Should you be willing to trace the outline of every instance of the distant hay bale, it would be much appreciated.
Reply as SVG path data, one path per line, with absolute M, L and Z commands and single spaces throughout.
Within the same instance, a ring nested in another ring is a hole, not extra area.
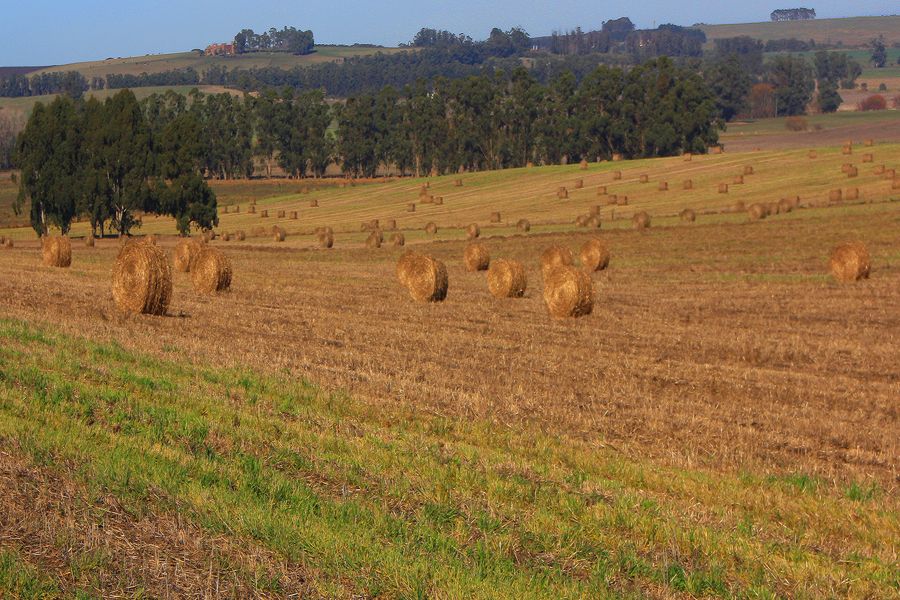
M 849 201 L 858 200 L 859 196 L 859 192 L 858 188 L 850 188 L 846 190 L 845 199 Z
M 390 241 L 392 245 L 397 247 L 405 245 L 405 237 L 403 233 L 397 232 L 391 235 Z
M 421 204 L 433 204 L 434 202 L 434 196 L 427 194 L 425 195 L 420 197 L 419 199 Z
M 575 221 L 575 225 L 579 227 L 584 227 L 586 224 L 587 220 L 590 216 L 582 214 L 576 217 Z
M 518 261 L 507 259 L 497 259 L 491 263 L 487 276 L 488 287 L 491 294 L 497 298 L 518 298 L 524 296 L 527 286 L 527 276 L 523 265 Z
M 541 268 L 543 277 L 546 278 L 550 271 L 561 266 L 570 266 L 574 264 L 574 258 L 572 252 L 566 247 L 558 245 L 551 245 L 544 250 L 541 256 Z
M 10 238 L 6 238 L 3 242 L 3 247 L 7 249 L 11 249 L 14 247 L 14 243 L 12 239 Z
M 601 218 L 597 215 L 589 215 L 584 224 L 586 228 L 595 229 L 599 229 L 601 226 Z
M 332 232 L 324 230 L 317 234 L 317 238 L 318 244 L 320 248 L 332 248 L 334 243 L 334 237 Z
M 842 149 L 842 154 L 845 155 L 852 155 L 852 146 L 847 146 L 845 145 Z
M 230 261 L 220 249 L 210 246 L 204 246 L 196 257 L 191 267 L 191 277 L 193 286 L 196 292 L 208 294 L 229 290 L 232 280 L 232 267 Z
M 197 239 L 193 238 L 185 238 L 180 240 L 176 245 L 173 259 L 175 270 L 179 272 L 189 272 L 193 261 L 199 253 L 203 247 L 203 243 Z
M 840 202 L 842 199 L 842 190 L 838 189 L 834 189 L 829 191 L 829 196 L 828 198 L 829 202 Z
M 800 207 L 801 201 L 801 200 L 798 194 L 794 196 L 787 199 L 790 203 L 793 209 L 796 209 Z
M 114 301 L 119 310 L 140 314 L 165 315 L 172 295 L 172 272 L 166 253 L 160 248 L 154 245 L 145 243 L 133 243 L 124 245 L 118 256 L 113 270 L 112 293 Z
M 611 194 L 607 196 L 606 200 L 606 204 L 609 205 L 616 205 L 618 200 L 618 196 L 615 194 Z
M 444 201 L 444 199 L 441 195 L 437 197 L 433 197 L 432 202 L 436 205 L 443 205 Z
M 862 160 L 863 163 L 873 163 L 874 159 L 874 155 L 870 153 L 863 155 Z
M 776 215 L 780 214 L 780 202 L 771 202 L 766 205 L 768 214 L 771 215 Z
M 854 166 L 850 163 L 843 163 L 841 169 L 842 173 L 848 173 L 853 167 Z
M 285 211 L 283 210 L 278 210 L 277 213 L 277 218 L 284 219 L 286 215 Z
M 811 159 L 816 159 L 817 157 L 817 151 L 815 150 L 809 150 L 808 154 L 808 158 Z
M 895 169 L 885 169 L 882 174 L 885 179 L 895 179 L 896 177 L 896 173 Z
M 256 210 L 256 207 L 253 205 L 252 204 L 249 208 L 248 212 L 251 214 L 255 214 Z
M 634 214 L 632 218 L 633 225 L 635 229 L 645 229 L 650 227 L 650 217 L 647 212 L 641 211 Z
M 580 162 L 580 166 L 579 164 L 581 170 L 587 170 L 588 168 L 588 162 L 586 159 L 582 159 Z
M 709 150 L 710 154 L 718 155 L 723 153 L 723 149 L 722 146 L 721 146 L 715 145 L 717 146 L 713 146 L 709 147 Z
M 767 215 L 768 211 L 763 205 L 758 203 L 753 203 L 747 210 L 748 218 L 751 220 L 759 220 L 764 219 Z
M 225 242 L 226 242 L 230 241 L 231 237 L 230 233 L 226 232 L 225 231 L 222 235 L 221 233 L 220 239 Z
M 437 225 L 433 222 L 429 222 L 425 227 L 425 229 L 426 233 L 432 235 L 436 234 L 438 230 Z
M 459 178 L 457 179 L 456 179 L 454 183 L 455 187 L 462 187 L 463 185 L 463 180 Z
M 530 231 L 531 225 L 528 220 L 523 218 L 518 221 L 516 225 L 517 229 L 521 231 L 526 232 Z
M 617 162 L 623 160 L 623 155 L 620 153 L 613 153 L 611 157 L 612 161 Z
M 693 183 L 691 179 L 688 179 L 683 182 L 683 189 L 686 190 L 692 190 L 693 188 Z
M 691 162 L 692 160 L 692 154 L 689 152 L 685 153 L 684 152 L 683 159 L 686 162 Z
M 782 198 L 778 203 L 779 207 L 779 212 L 786 214 L 792 212 L 793 208 L 794 208 L 793 204 L 790 200 L 786 198 Z
M 492 212 L 490 216 L 490 222 L 493 223 L 500 223 L 501 221 L 501 214 L 498 212 Z
M 749 165 L 745 165 L 743 173 L 745 175 L 753 175 L 754 173 L 754 167 Z
M 480 229 L 478 225 L 473 223 L 468 226 L 466 230 L 467 238 L 471 240 L 478 238 L 480 235 Z
M 606 195 L 607 193 L 607 187 L 605 186 L 598 186 L 597 191 L 597 195 L 599 196 Z
M 667 191 L 668 189 L 668 183 L 665 181 L 660 181 L 658 185 L 658 191 Z
M 407 212 L 415 212 L 416 208 L 416 207 L 415 203 L 409 203 L 407 206 Z
M 266 210 L 262 210 L 260 216 L 262 218 L 268 218 L 268 211 Z
M 317 199 L 311 199 L 309 203 L 310 208 L 314 208 L 318 207 L 318 203 Z
M 567 199 L 568 197 L 568 192 L 566 187 L 562 186 L 560 186 L 557 191 L 557 198 L 560 199 Z
M 464 251 L 463 262 L 467 271 L 471 272 L 487 270 L 490 264 L 490 254 L 486 246 L 480 243 L 475 242 L 467 245 Z
M 384 229 L 388 231 L 392 231 L 397 229 L 396 219 L 387 219 L 384 224 Z
M 733 184 L 738 185 L 742 184 L 744 183 L 744 179 L 743 175 L 737 175 L 739 176 L 735 176 L 733 180 Z
M 602 208 L 601 205 L 594 205 L 590 207 L 589 212 L 590 216 L 599 216 L 601 213 Z
M 238 230 L 234 235 L 235 240 L 238 241 L 245 241 L 246 237 L 246 233 L 242 230 Z
M 689 222 L 695 222 L 696 218 L 696 212 L 688 207 L 680 212 L 679 216 L 682 221 Z
M 574 184 L 574 189 L 583 189 L 584 185 L 584 183 L 583 179 L 577 179 Z
M 621 206 L 627 206 L 629 203 L 628 196 L 622 195 L 616 197 L 616 205 Z
M 642 183 L 648 183 L 649 180 L 649 176 L 646 174 L 641 174 L 639 177 L 639 182 Z
M 622 178 L 622 172 L 617 170 L 612 172 L 612 176 L 613 180 L 621 180 Z
M 272 235 L 275 242 L 283 242 L 286 238 L 286 234 L 285 230 L 277 226 L 272 228 Z
M 241 206 L 237 205 L 235 207 L 235 213 L 240 213 L 240 207 Z
M 892 182 L 892 190 L 895 190 L 900 189 L 900 179 L 894 179 Z
M 874 140 L 872 139 L 868 139 L 864 141 L 864 146 L 869 147 L 870 147 L 874 145 Z
M 739 200 L 734 203 L 731 208 L 731 212 L 736 213 L 740 213 L 745 211 L 746 210 L 744 202 Z
M 257 202 L 256 199 L 251 199 L 250 201 L 250 205 L 253 206 L 255 206 Z
M 593 307 L 593 285 L 590 276 L 585 272 L 570 266 L 557 266 L 544 277 L 544 301 L 551 316 L 559 318 L 578 317 L 590 314 Z
M 224 214 L 228 214 L 229 212 L 229 208 L 228 206 L 224 206 L 223 209 Z
M 378 231 L 372 231 L 367 238 L 365 244 L 367 248 L 380 248 L 382 243 L 382 237 Z
M 429 195 L 428 192 L 428 184 L 424 184 L 420 186 L 419 193 L 419 198 L 423 198 Z
M 839 245 L 833 249 L 829 263 L 831 273 L 839 282 L 852 282 L 869 277 L 870 271 L 870 258 L 867 248 L 860 242 L 847 242 Z
M 580 251 L 580 258 L 582 266 L 590 272 L 594 272 L 603 270 L 607 268 L 610 260 L 610 253 L 608 248 L 602 240 L 596 238 L 592 238 L 583 244 Z
M 403 256 L 398 264 L 398 276 L 400 280 L 407 288 L 412 298 L 419 302 L 436 302 L 443 301 L 446 297 L 449 283 L 446 266 L 440 261 L 429 256 L 416 253 L 410 253 Z
M 298 218 L 298 211 L 291 211 L 290 215 L 290 219 L 293 220 L 297 220 Z
M 72 258 L 71 251 L 71 244 L 70 239 L 66 236 L 53 236 L 42 239 L 42 261 L 45 266 L 64 268 L 70 267 Z
M 530 169 L 534 167 L 534 163 L 531 161 L 527 161 L 526 166 L 527 169 Z
M 94 247 L 95 245 L 95 238 L 93 234 L 94 233 L 92 233 L 85 237 L 84 242 L 86 247 Z
M 728 193 L 728 184 L 724 183 L 720 183 L 718 186 L 718 193 L 723 194 Z
M 858 176 L 858 168 L 854 166 L 849 171 L 848 169 L 847 176 L 849 178 L 854 178 Z

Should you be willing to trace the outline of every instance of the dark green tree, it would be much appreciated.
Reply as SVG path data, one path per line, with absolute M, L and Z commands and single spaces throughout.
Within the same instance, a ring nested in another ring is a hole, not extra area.
M 730 121 L 748 108 L 748 99 L 753 80 L 749 74 L 743 67 L 737 55 L 731 54 L 713 61 L 705 73 L 707 82 L 716 98 L 716 102 L 719 116 L 726 122 Z
M 872 64 L 875 68 L 884 68 L 887 61 L 887 54 L 883 35 L 876 38 L 874 38 L 870 43 L 872 50 L 871 60 Z
M 777 55 L 769 66 L 768 81 L 775 87 L 776 111 L 778 116 L 788 116 L 805 114 L 807 106 L 811 100 L 815 85 L 811 66 L 805 59 L 791 55 Z
M 820 81 L 818 96 L 818 105 L 821 112 L 826 113 L 832 113 L 838 110 L 843 101 L 838 91 L 837 85 L 832 81 L 828 80 Z

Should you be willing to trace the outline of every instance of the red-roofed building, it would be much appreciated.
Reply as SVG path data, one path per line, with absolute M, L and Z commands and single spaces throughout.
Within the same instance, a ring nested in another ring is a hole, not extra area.
M 208 46 L 205 51 L 205 55 L 210 56 L 227 56 L 236 55 L 234 43 L 224 43 L 220 44 L 216 43 Z

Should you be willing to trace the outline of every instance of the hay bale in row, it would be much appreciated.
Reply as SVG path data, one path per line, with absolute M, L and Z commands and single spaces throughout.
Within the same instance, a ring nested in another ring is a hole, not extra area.
M 42 238 L 42 261 L 45 266 L 64 268 L 70 267 L 72 258 L 71 249 L 71 240 L 66 236 L 54 236 Z
M 541 256 L 541 264 L 542 276 L 546 279 L 550 272 L 554 269 L 561 266 L 571 266 L 574 262 L 573 254 L 568 248 L 558 245 L 551 245 L 544 250 Z
M 463 180 L 459 178 L 457 179 L 456 179 L 454 183 L 455 187 L 462 187 L 463 185 Z
M 816 159 L 817 157 L 817 151 L 815 150 L 809 150 L 808 154 L 808 158 L 811 159 Z
M 501 221 L 501 216 L 500 212 L 492 212 L 490 216 L 490 222 L 493 223 L 500 223 Z
M 847 177 L 850 178 L 854 178 L 858 176 L 858 168 L 854 166 L 850 168 L 847 172 Z
M 12 239 L 10 238 L 6 238 L 2 236 L 0 236 L 0 247 L 7 249 L 11 249 L 14 247 L 14 243 Z
M 831 272 L 838 281 L 845 282 L 851 282 L 870 277 L 870 256 L 865 246 L 860 242 L 848 242 L 838 245 L 832 252 L 829 263 Z
M 530 231 L 531 225 L 528 220 L 523 218 L 518 221 L 516 225 L 517 229 L 521 231 L 526 232 Z
M 753 175 L 754 173 L 754 167 L 750 165 L 746 165 L 744 168 L 743 173 L 745 175 Z
M 845 155 L 852 155 L 852 146 L 846 145 L 842 147 L 842 154 Z
M 173 262 L 174 262 L 175 270 L 181 272 L 189 272 L 193 261 L 202 249 L 204 244 L 200 240 L 193 238 L 186 238 L 181 240 L 176 244 Z
M 640 174 L 639 178 L 639 182 L 643 184 L 644 183 L 648 183 L 649 181 L 649 176 L 646 174 Z
M 194 289 L 198 292 L 209 294 L 229 290 L 232 280 L 232 268 L 230 260 L 217 248 L 209 246 L 204 246 L 196 257 L 191 267 L 191 277 Z
M 581 170 L 587 170 L 588 168 L 588 162 L 586 159 L 582 159 L 580 162 L 580 166 L 579 164 Z
M 438 230 L 437 226 L 434 222 L 430 222 L 425 225 L 425 230 L 427 234 L 432 235 L 436 234 Z
M 476 223 L 472 223 L 467 227 L 466 231 L 467 235 L 467 239 L 471 240 L 476 239 L 480 236 L 480 228 Z
M 562 186 L 560 186 L 557 191 L 557 198 L 560 199 L 567 199 L 568 197 L 568 191 L 566 187 Z
M 275 242 L 281 242 L 285 241 L 286 237 L 286 231 L 280 227 L 274 226 L 272 229 L 272 235 Z
M 689 208 L 685 208 L 680 212 L 679 216 L 681 221 L 688 222 L 695 222 L 696 218 L 696 214 L 695 211 Z
M 644 211 L 641 211 L 634 214 L 632 218 L 633 225 L 635 229 L 646 229 L 650 227 L 650 217 L 648 213 Z
M 584 183 L 583 179 L 577 179 L 574 184 L 574 189 L 583 189 L 584 185 Z
M 113 272 L 112 293 L 115 304 L 120 310 L 141 314 L 164 315 L 168 308 L 172 293 L 172 271 L 167 257 L 164 251 L 155 245 L 147 243 L 125 244 L 120 252 L 116 261 Z
M 380 248 L 383 241 L 383 237 L 379 229 L 371 232 L 368 236 L 365 242 L 366 247 L 375 249 Z
M 882 164 L 876 166 L 873 171 L 874 175 L 883 175 L 885 172 L 886 168 L 884 164 Z
M 668 183 L 665 181 L 660 181 L 658 185 L 658 191 L 668 191 Z
M 594 272 L 603 270 L 607 268 L 610 260 L 610 251 L 604 242 L 594 237 L 583 244 L 580 253 L 580 257 L 583 268 L 590 272 Z
M 747 210 L 749 220 L 759 220 L 764 219 L 768 215 L 768 211 L 766 207 L 759 203 L 753 203 Z
M 262 210 L 260 216 L 262 218 L 268 218 L 268 210 Z
M 238 230 L 234 235 L 234 239 L 237 241 L 245 241 L 246 237 L 246 233 L 242 230 Z
M 615 180 L 621 180 L 622 178 L 622 172 L 618 170 L 612 172 L 612 179 Z
M 441 196 L 437 196 L 439 197 L 434 197 L 432 198 L 432 202 L 436 205 L 443 205 L 445 199 Z
M 480 243 L 469 243 L 464 250 L 464 265 L 467 271 L 471 272 L 487 270 L 490 264 L 490 254 L 486 246 Z
M 251 214 L 255 214 L 256 210 L 255 206 L 251 205 L 248 211 Z
M 316 234 L 319 247 L 326 249 L 332 248 L 334 243 L 334 237 L 333 232 L 330 231 L 330 227 Z
M 618 196 L 615 194 L 611 194 L 607 196 L 606 200 L 606 204 L 609 205 L 616 205 L 618 201 Z
M 733 180 L 733 184 L 738 185 L 740 185 L 744 183 L 744 179 L 743 175 L 737 175 L 739 176 L 735 176 Z
M 723 194 L 728 193 L 729 189 L 728 184 L 724 183 L 720 183 L 718 186 L 718 193 Z
M 587 273 L 570 265 L 557 265 L 544 276 L 544 301 L 551 316 L 559 318 L 576 317 L 583 316 L 591 313 L 593 305 L 593 287 L 591 278 Z
M 298 211 L 291 211 L 290 215 L 290 219 L 293 220 L 298 220 L 299 214 L 298 216 Z
M 407 212 L 415 212 L 416 208 L 416 207 L 415 203 L 409 203 L 407 206 Z
M 692 153 L 688 152 L 687 152 L 683 154 L 683 160 L 686 162 L 691 162 L 692 160 Z
M 446 297 L 449 283 L 446 266 L 440 261 L 429 256 L 413 252 L 407 252 L 398 260 L 397 271 L 398 279 L 404 284 L 413 299 L 420 302 L 436 302 L 443 301 Z
M 508 259 L 498 259 L 491 262 L 487 275 L 488 289 L 495 298 L 516 298 L 524 296 L 527 286 L 527 278 L 524 267 L 520 262 Z
M 794 208 L 792 202 L 786 198 L 781 198 L 778 203 L 779 208 L 779 212 L 786 214 L 792 212 L 793 208 Z
M 278 210 L 277 213 L 277 218 L 284 219 L 286 215 L 285 211 L 283 210 Z
M 607 186 L 598 186 L 597 191 L 597 195 L 599 196 L 606 195 L 607 193 Z
M 850 163 L 843 163 L 841 169 L 842 173 L 848 173 L 853 167 L 854 166 Z
M 315 199 L 311 199 L 309 203 L 309 206 L 312 208 L 316 208 L 320 205 L 318 205 L 318 201 Z
M 869 153 L 862 155 L 862 162 L 865 163 L 873 163 L 874 159 L 874 155 L 870 153 Z
M 403 233 L 397 232 L 393 233 L 390 239 L 392 245 L 396 247 L 401 247 L 405 245 L 405 237 Z
M 693 188 L 693 183 L 691 179 L 688 179 L 683 182 L 683 189 L 686 190 L 692 190 Z
M 388 231 L 392 231 L 397 229 L 397 224 L 395 219 L 387 219 L 383 225 L 383 229 Z
M 828 198 L 829 202 L 838 202 L 842 201 L 842 189 L 833 189 L 829 191 L 829 196 Z
M 858 188 L 848 188 L 844 196 L 846 200 L 851 201 L 858 200 L 859 196 L 859 192 Z

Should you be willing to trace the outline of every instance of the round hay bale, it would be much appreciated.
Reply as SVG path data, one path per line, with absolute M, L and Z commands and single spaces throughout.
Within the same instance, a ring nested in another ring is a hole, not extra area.
M 480 229 L 478 225 L 473 223 L 468 226 L 466 230 L 467 238 L 470 240 L 477 239 L 480 235 Z
M 334 238 L 333 234 L 329 231 L 320 231 L 317 235 L 318 244 L 320 248 L 332 248 L 334 243 Z
M 298 211 L 291 211 L 290 215 L 290 219 L 293 220 L 297 220 L 298 218 Z
M 680 212 L 679 216 L 681 221 L 688 222 L 696 222 L 696 215 L 695 211 L 689 208 L 686 208 Z
M 70 239 L 66 236 L 53 236 L 42 239 L 42 261 L 45 266 L 64 268 L 70 267 L 72 258 L 71 251 L 71 244 Z
M 585 215 L 581 214 L 583 215 L 578 215 L 574 221 L 576 226 L 580 227 L 584 227 L 589 217 L 589 215 Z
M 660 181 L 658 185 L 658 191 L 668 191 L 668 183 L 665 181 Z
M 867 147 L 870 147 L 874 145 L 874 140 L 872 139 L 868 139 L 864 141 L 864 145 Z
M 262 210 L 260 216 L 262 218 L 268 218 L 268 211 L 266 210 Z
M 801 200 L 798 194 L 794 196 L 787 199 L 790 203 L 793 209 L 796 209 L 800 207 L 801 201 Z
M 842 199 L 842 190 L 838 189 L 834 189 L 829 191 L 829 196 L 828 198 L 829 202 L 840 202 Z
M 558 245 L 552 245 L 545 249 L 541 256 L 541 268 L 543 277 L 546 278 L 550 271 L 561 266 L 570 266 L 574 264 L 574 258 L 572 252 L 566 247 Z
M 900 189 L 900 179 L 894 179 L 892 182 L 892 190 L 895 190 Z
M 885 169 L 882 174 L 885 179 L 895 179 L 896 175 L 896 170 L 894 169 Z
M 616 205 L 621 206 L 627 206 L 629 202 L 628 201 L 628 197 L 624 195 L 620 195 L 622 196 L 617 196 L 616 201 Z
M 847 146 L 845 145 L 842 149 L 842 154 L 845 155 L 852 155 L 852 146 Z
M 733 180 L 733 184 L 738 185 L 743 184 L 744 180 L 743 175 L 737 175 L 739 176 L 735 176 Z
M 380 231 L 372 231 L 366 239 L 365 244 L 367 248 L 380 248 L 382 243 L 382 236 Z
M 808 158 L 811 159 L 816 159 L 817 157 L 817 151 L 815 150 L 809 150 L 808 154 Z
M 317 199 L 311 199 L 309 203 L 310 208 L 314 208 L 318 207 L 318 203 Z
M 718 186 L 718 193 L 722 194 L 727 193 L 728 193 L 728 184 L 724 183 L 720 183 Z
M 493 223 L 500 223 L 501 221 L 501 216 L 499 212 L 492 212 L 490 216 L 490 222 Z
M 745 211 L 746 210 L 744 202 L 739 200 L 734 203 L 731 208 L 731 211 L 735 213 L 740 213 Z
M 275 242 L 281 242 L 285 241 L 286 235 L 285 230 L 277 226 L 272 228 L 272 235 Z
M 384 229 L 390 231 L 396 230 L 397 228 L 396 220 L 394 219 L 389 219 L 387 220 L 386 220 L 384 225 Z
M 436 205 L 443 205 L 445 199 L 441 196 L 437 197 L 433 197 L 432 202 Z
M 236 241 L 243 241 L 246 239 L 246 235 L 244 231 L 243 230 L 239 230 L 235 233 L 234 237 Z
M 490 254 L 486 246 L 480 243 L 469 243 L 464 250 L 464 264 L 467 271 L 471 272 L 487 270 L 490 264 Z
M 584 185 L 584 183 L 583 179 L 577 179 L 574 185 L 574 189 L 583 189 Z
M 747 210 L 749 220 L 759 220 L 764 219 L 767 215 L 767 209 L 763 205 L 758 203 L 753 203 Z
M 168 308 L 172 293 L 172 270 L 166 254 L 160 247 L 145 243 L 131 243 L 124 246 L 119 253 L 113 270 L 112 293 L 115 304 L 122 311 L 144 314 L 164 315 Z
M 391 235 L 390 241 L 393 246 L 397 247 L 401 247 L 405 245 L 405 237 L 403 233 L 397 232 Z
M 613 153 L 611 158 L 613 162 L 617 162 L 622 160 L 623 158 L 622 154 L 620 153 Z
M 7 249 L 11 249 L 14 247 L 14 243 L 12 239 L 10 238 L 6 238 L 3 243 L 3 247 Z
M 416 207 L 415 203 L 409 203 L 407 206 L 407 212 L 415 212 L 416 208 Z
M 231 236 L 228 232 L 224 232 L 226 233 L 221 234 L 221 240 L 225 242 L 226 242 L 230 241 L 231 237 Z
M 607 186 L 598 186 L 597 191 L 597 195 L 599 196 L 606 195 L 607 193 Z
M 403 273 L 399 279 L 405 284 L 412 298 L 420 302 L 437 302 L 442 301 L 446 298 L 448 287 L 448 280 L 447 269 L 443 262 L 422 254 L 412 253 L 398 263 L 398 270 L 403 267 Z
M 683 182 L 683 189 L 686 190 L 692 190 L 693 188 L 693 183 L 691 179 L 688 179 Z
M 588 168 L 588 162 L 586 159 L 582 159 L 579 165 L 581 170 L 587 170 Z
M 529 221 L 523 218 L 518 221 L 516 225 L 517 229 L 521 231 L 526 232 L 530 231 L 531 226 Z
M 593 229 L 597 229 L 601 228 L 601 218 L 597 215 L 589 215 L 586 219 L 585 224 L 584 222 L 585 227 Z
M 649 176 L 646 174 L 641 174 L 639 177 L 639 182 L 642 183 L 648 183 L 649 181 Z
M 612 194 L 607 196 L 606 200 L 606 204 L 609 205 L 616 205 L 618 200 L 618 196 L 614 194 Z
M 228 206 L 224 206 L 223 209 L 224 214 L 228 214 L 229 212 L 229 208 Z
M 589 215 L 592 216 L 599 216 L 601 212 L 602 208 L 601 205 L 594 205 L 590 207 L 589 211 Z
M 744 167 L 743 175 L 753 175 L 754 173 L 754 167 L 749 165 L 748 165 Z
M 634 214 L 632 218 L 633 225 L 635 229 L 645 229 L 650 227 L 650 216 L 645 211 L 641 211 Z
M 785 214 L 792 212 L 793 208 L 793 204 L 790 200 L 786 198 L 782 198 L 778 203 L 779 208 L 779 212 Z
M 286 215 L 285 211 L 283 210 L 278 210 L 277 213 L 277 218 L 284 219 Z
M 583 244 L 580 251 L 580 258 L 582 266 L 590 272 L 594 272 L 603 270 L 607 268 L 610 260 L 610 253 L 608 248 L 604 242 L 596 238 L 592 238 Z
M 497 259 L 491 263 L 487 273 L 487 280 L 490 293 L 497 298 L 518 298 L 524 296 L 527 286 L 527 276 L 523 265 L 518 261 L 507 259 Z
M 842 173 L 848 173 L 853 167 L 854 166 L 850 163 L 843 163 L 841 169 Z
M 248 212 L 251 214 L 255 214 L 256 212 L 256 207 L 253 205 L 251 205 Z
M 621 180 L 622 178 L 622 172 L 618 170 L 612 172 L 612 179 L 615 180 Z
M 847 177 L 850 178 L 854 178 L 858 176 L 858 168 L 854 166 L 849 169 L 847 173 Z
M 191 277 L 194 289 L 198 292 L 208 294 L 229 290 L 232 280 L 232 267 L 230 261 L 220 249 L 210 246 L 204 246 L 196 257 L 191 267 Z
M 240 213 L 240 207 L 241 206 L 237 205 L 235 207 L 235 213 Z
M 859 196 L 859 192 L 858 188 L 848 188 L 844 196 L 846 200 L 858 200 Z
M 683 158 L 685 162 L 691 162 L 692 160 L 692 154 L 689 152 L 685 153 L 684 152 Z
M 455 187 L 462 187 L 463 185 L 463 180 L 458 178 L 459 179 L 456 179 L 454 183 Z
M 847 242 L 839 245 L 833 249 L 829 264 L 831 273 L 839 282 L 851 282 L 870 277 L 870 257 L 866 247 L 860 242 Z
M 769 215 L 776 215 L 780 214 L 780 202 L 771 202 L 767 204 L 767 211 Z
M 425 227 L 425 229 L 426 233 L 432 235 L 436 234 L 438 230 L 437 225 L 433 222 L 429 222 Z
M 93 234 L 92 233 L 85 237 L 84 242 L 86 247 L 95 247 L 95 238 Z
M 863 163 L 873 163 L 874 159 L 874 155 L 870 153 L 868 153 L 863 155 L 862 160 Z
M 717 146 L 713 146 L 709 147 L 709 152 L 716 155 L 724 153 L 723 152 L 723 150 L 722 146 L 716 145 Z
M 551 316 L 559 318 L 580 317 L 591 313 L 593 305 L 593 287 L 591 277 L 585 272 L 570 266 L 557 266 L 544 277 L 544 301 Z
M 558 188 L 557 193 L 557 198 L 560 199 L 567 199 L 568 197 L 568 192 L 566 187 L 562 186 Z

